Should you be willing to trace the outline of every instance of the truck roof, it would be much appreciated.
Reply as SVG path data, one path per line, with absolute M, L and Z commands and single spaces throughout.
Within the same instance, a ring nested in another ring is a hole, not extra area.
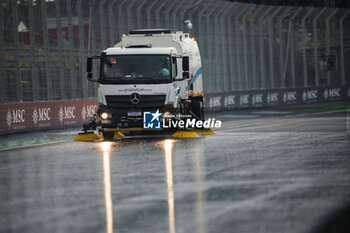
M 139 48 L 128 48 L 112 47 L 114 48 L 109 48 L 105 50 L 106 54 L 109 55 L 121 55 L 140 54 L 162 54 L 169 55 L 175 53 L 176 53 L 176 49 L 173 47 L 155 47 L 149 48 L 145 47 Z
M 190 38 L 189 33 L 185 33 L 181 31 L 172 32 L 168 29 L 142 29 L 138 30 L 130 31 L 128 35 L 123 35 L 120 42 L 118 43 L 112 48 L 105 50 L 108 54 L 172 54 L 171 49 L 175 49 L 174 53 L 181 55 L 190 54 L 190 50 L 196 47 L 197 49 L 197 43 Z
M 138 30 L 133 30 L 129 31 L 129 35 L 142 34 L 142 35 L 149 34 L 149 35 L 154 34 L 170 34 L 171 32 L 171 30 L 169 29 L 140 29 Z

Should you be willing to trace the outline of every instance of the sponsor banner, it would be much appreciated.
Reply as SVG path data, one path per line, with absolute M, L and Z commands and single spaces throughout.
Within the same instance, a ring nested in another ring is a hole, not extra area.
M 321 98 L 326 102 L 338 101 L 344 99 L 349 98 L 350 100 L 350 88 L 346 89 L 347 88 L 335 87 L 325 87 L 320 90 L 320 94 L 322 94 L 322 96 Z
M 252 96 L 251 99 L 251 106 L 254 107 L 263 107 L 264 105 L 264 101 L 266 94 L 265 94 L 262 92 L 257 92 L 250 95 Z
M 298 90 L 284 90 L 282 94 L 282 104 L 287 105 L 291 105 L 295 104 L 300 103 L 300 95 Z
M 223 108 L 224 106 L 223 102 L 224 98 L 224 93 L 218 93 L 214 94 L 206 94 L 204 98 L 204 105 L 211 109 L 212 110 L 219 110 Z
M 238 97 L 239 101 L 238 106 L 241 108 L 246 108 L 250 107 L 251 103 L 251 94 L 249 93 L 243 93 L 245 92 L 238 94 Z
M 238 102 L 239 103 L 238 99 L 239 97 L 237 94 L 227 93 L 223 96 L 224 100 L 224 105 L 223 107 L 227 109 L 233 109 L 238 107 L 239 106 Z
M 350 86 L 322 86 L 324 87 L 293 88 L 264 90 L 242 91 L 238 91 L 218 93 L 209 93 L 205 94 L 205 108 L 208 110 L 226 110 L 238 108 L 249 108 L 268 107 L 292 105 L 312 104 L 342 101 L 350 101 Z
M 98 104 L 96 99 L 91 99 L 87 100 L 77 100 L 61 101 L 39 102 L 18 103 L 10 104 L 0 104 L 0 134 L 12 132 L 16 132 L 39 129 L 62 128 L 67 126 L 80 125 L 91 118 L 98 108 Z
M 321 102 L 319 96 L 319 89 L 315 88 L 306 88 L 302 90 L 302 104 L 306 104 L 315 103 Z
M 266 91 L 266 101 L 264 106 L 268 107 L 273 106 L 277 106 L 281 105 L 281 91 L 276 90 L 272 90 L 270 91 Z

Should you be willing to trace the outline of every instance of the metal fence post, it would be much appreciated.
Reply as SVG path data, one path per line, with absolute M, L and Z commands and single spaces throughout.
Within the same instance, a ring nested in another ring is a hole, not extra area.
M 214 4 L 216 5 L 212 6 L 206 16 L 207 32 L 208 40 L 209 38 L 207 45 L 209 46 L 208 52 L 209 68 L 209 87 L 211 88 L 210 91 L 215 91 L 214 86 L 215 81 L 213 80 L 218 77 L 216 77 L 215 69 L 216 69 L 215 65 L 213 64 L 215 61 L 215 59 L 213 59 L 214 52 L 217 46 L 217 38 L 214 34 L 214 36 L 208 34 L 209 30 L 211 32 L 215 31 L 212 24 L 213 24 L 210 20 L 212 17 L 212 15 L 218 7 L 218 5 Z M 210 27 L 211 25 L 211 30 L 209 29 Z M 210 38 L 212 39 L 210 41 L 209 37 Z M 213 3 L 213 2 L 214 1 L 210 2 Z
M 21 81 L 20 67 L 19 62 L 20 56 L 19 47 L 18 28 L 18 21 L 17 2 L 15 1 L 11 1 L 12 5 L 12 13 L 13 17 L 12 26 L 13 34 L 14 42 L 13 40 L 14 51 L 14 55 L 16 82 L 16 100 L 17 102 L 22 101 L 23 95 L 23 89 Z
M 110 44 L 108 45 L 109 47 L 114 45 L 115 43 L 115 30 L 114 21 L 115 23 L 114 16 L 115 18 L 114 11 L 114 6 L 117 0 L 113 0 L 111 1 L 110 1 L 107 7 L 108 13 L 108 20 L 110 40 Z
M 285 58 L 287 62 L 288 58 L 288 55 L 286 56 L 284 56 L 284 40 L 282 20 L 284 19 L 286 15 L 290 10 L 289 6 L 288 8 L 283 9 L 283 13 L 278 17 L 279 35 L 280 49 L 279 53 L 280 59 L 280 66 L 279 64 L 280 70 L 280 78 L 281 82 L 280 87 L 285 88 L 286 86 L 286 78 L 284 74 L 285 60 Z M 287 51 L 288 49 L 288 43 L 287 45 Z M 287 53 L 288 54 L 288 50 Z
M 64 72 L 64 68 L 65 68 L 63 64 L 64 60 L 64 55 L 63 51 L 64 51 L 63 41 L 62 34 L 60 6 L 60 0 L 56 0 L 55 5 L 55 16 L 56 20 L 57 36 L 57 40 L 58 52 L 57 50 L 58 56 L 58 74 L 59 78 L 60 94 L 61 99 L 66 99 L 65 80 Z M 34 39 L 34 26 L 33 24 L 33 41 Z M 34 48 L 36 48 L 34 44 L 30 46 L 34 46 Z M 35 58 L 35 50 L 33 53 Z
M 301 12 L 302 8 L 300 8 L 296 10 L 296 11 L 289 20 L 290 35 L 291 39 L 290 44 L 290 49 L 291 71 L 292 85 L 293 89 L 296 85 L 295 68 L 295 58 L 294 41 L 294 29 L 292 25 L 293 21 L 297 15 Z
M 309 8 L 307 12 L 302 19 L 302 23 L 303 41 L 303 67 L 304 83 L 304 87 L 306 87 L 308 86 L 308 82 L 307 65 L 307 59 L 306 50 L 307 42 L 306 37 L 307 39 L 307 33 L 305 24 L 305 20 L 309 17 L 313 10 L 313 8 Z
M 88 47 L 87 52 L 88 50 L 88 56 L 94 55 L 96 51 L 96 39 L 95 18 L 97 17 L 95 11 L 95 5 L 97 1 L 98 0 L 92 0 L 92 1 L 89 8 L 89 28 L 88 43 Z M 94 83 L 90 82 L 88 82 L 88 96 L 96 96 L 97 94 L 96 86 Z
M 225 60 L 224 50 L 221 49 L 224 45 L 224 30 L 222 30 L 223 24 L 220 25 L 219 20 L 222 16 L 226 8 L 221 5 L 218 7 L 220 7 L 215 13 L 213 22 L 214 24 L 214 36 L 216 39 L 215 52 L 212 57 L 215 62 L 214 66 L 215 68 L 215 78 L 213 81 L 213 89 L 216 91 L 222 91 L 223 87 L 222 89 L 224 79 L 225 71 L 224 73 L 225 67 Z
M 202 29 L 206 28 L 203 26 L 205 25 L 199 22 L 202 22 L 202 19 L 203 15 L 208 7 L 207 5 L 202 6 L 204 7 L 199 8 L 198 15 L 197 13 L 198 21 L 198 36 L 204 35 L 203 36 L 203 38 L 204 38 L 205 31 Z M 207 47 L 203 48 L 202 55 L 203 55 L 205 49 L 208 49 L 206 48 Z M 203 43 L 204 40 L 205 39 L 201 39 L 202 43 Z
M 259 43 L 260 65 L 260 88 L 262 88 L 263 89 L 267 87 L 266 84 L 266 65 L 265 52 L 264 47 L 265 49 L 264 42 L 264 37 L 263 22 L 264 18 L 270 14 L 271 13 L 269 12 L 274 10 L 274 7 L 269 7 L 262 15 L 260 18 L 259 23 Z
M 147 28 L 151 28 L 152 23 L 151 22 L 152 15 L 151 15 L 153 7 L 157 5 L 156 4 L 159 2 L 155 0 L 153 0 L 153 1 L 150 6 L 148 6 L 146 10 L 147 12 Z
M 77 87 L 77 79 L 75 70 L 76 64 L 76 62 L 74 62 L 74 38 L 72 24 L 72 11 L 71 13 L 72 7 L 72 0 L 68 0 L 66 4 L 67 7 L 68 29 L 69 57 L 70 64 L 69 67 L 70 72 L 71 88 L 71 97 L 72 99 L 76 99 L 78 97 L 77 92 L 78 92 Z
M 235 16 L 234 20 L 235 26 L 234 24 L 235 30 L 236 49 L 236 62 L 238 74 L 238 80 L 237 78 L 238 84 L 238 90 L 242 90 L 243 88 L 242 70 L 241 72 L 242 67 L 241 60 L 242 60 L 240 55 L 241 44 L 242 44 L 240 39 L 241 39 L 239 30 L 240 28 L 239 22 L 238 20 L 240 17 L 242 13 L 243 16 L 245 12 L 249 6 L 247 5 L 246 4 L 236 16 Z
M 94 19 L 95 15 L 94 13 L 95 11 L 93 10 L 94 6 L 95 0 L 93 0 L 89 8 L 89 27 L 88 44 L 88 54 L 90 55 L 94 54 L 95 42 L 95 29 L 94 24 L 95 20 Z
M 173 29 L 176 30 L 176 24 L 177 14 L 182 5 L 188 0 L 183 0 L 182 2 L 177 4 L 174 9 L 173 14 L 172 12 L 173 19 L 172 26 L 173 24 Z M 182 18 L 181 20 L 183 20 Z
M 105 12 L 104 3 L 105 5 L 106 0 L 101 0 L 99 4 L 99 9 L 100 25 L 99 25 L 101 36 L 101 48 L 99 48 L 103 50 L 106 49 L 106 31 Z
M 271 88 L 275 88 L 274 65 L 274 60 L 273 47 L 274 37 L 272 21 L 273 19 L 276 15 L 282 8 L 283 7 L 278 7 L 272 14 L 268 19 L 269 31 L 269 63 L 270 61 L 269 67 L 270 83 L 269 87 Z
M 49 53 L 49 43 L 48 39 L 47 20 L 46 1 L 42 0 L 41 3 L 42 14 L 43 32 L 44 46 L 43 44 L 45 55 L 45 68 L 46 82 L 46 86 L 47 100 L 52 100 L 52 88 L 51 69 Z
M 124 4 L 125 4 L 127 0 L 122 0 L 119 4 L 117 8 L 118 10 L 118 19 L 119 17 L 118 24 L 119 24 L 118 31 L 120 36 L 122 37 L 122 35 L 123 35 L 125 31 L 124 22 L 123 10 Z
M 88 91 L 87 93 L 88 85 L 87 80 L 85 76 L 86 72 L 85 70 L 86 64 L 85 54 L 86 54 L 85 50 L 84 31 L 84 24 L 82 12 L 82 0 L 78 0 L 76 4 L 77 8 L 78 20 L 79 40 L 79 55 L 80 53 L 79 59 L 82 82 L 82 96 L 83 98 L 87 98 L 88 96 Z
M 337 13 L 338 9 L 334 9 L 330 15 L 326 18 L 326 56 L 330 56 L 331 55 L 330 48 L 330 27 L 329 22 L 332 17 Z M 330 85 L 331 83 L 331 72 L 327 70 L 327 84 Z
M 106 16 L 107 20 L 106 25 L 106 32 L 107 36 L 109 33 L 109 44 L 106 44 L 106 48 L 107 47 L 115 46 L 114 45 L 116 41 L 115 34 L 115 22 L 114 5 L 115 5 L 117 0 L 109 0 L 107 4 L 107 12 L 108 12 Z
M 345 73 L 345 68 L 344 49 L 344 37 L 343 22 L 345 18 L 349 15 L 349 11 L 348 11 L 340 18 L 339 22 L 340 32 L 340 52 L 341 58 L 340 56 L 341 74 L 341 79 L 342 85 L 346 84 Z
M 2 9 L 3 0 L 0 0 L 0 30 L 1 28 L 0 37 L 0 103 L 4 103 L 6 98 L 5 87 L 5 81 L 4 62 L 4 52 L 3 43 L 4 45 L 3 36 L 4 38 L 3 32 L 4 34 L 3 25 L 4 25 L 3 20 L 3 7 Z
M 177 6 L 175 5 L 179 3 L 176 1 L 170 1 L 173 2 L 169 4 L 166 13 L 165 11 L 166 21 L 165 19 L 167 26 L 168 24 L 169 29 L 174 29 L 172 28 L 171 27 L 171 17 L 172 13 L 170 12 L 173 12 L 173 8 Z
M 136 2 L 137 4 L 137 0 L 130 1 L 130 0 L 128 2 L 126 11 L 128 15 L 127 19 L 128 21 L 127 23 L 128 29 L 127 31 L 133 30 L 136 28 L 133 28 L 134 21 L 133 18 L 134 14 L 131 11 L 131 10 L 134 6 Z M 137 19 L 136 20 L 137 22 Z
M 137 8 L 136 13 L 138 17 L 138 19 L 137 24 L 139 29 L 141 29 L 143 24 L 142 22 L 143 20 L 142 21 L 142 16 L 141 9 L 143 9 L 144 5 L 146 5 L 148 2 L 148 0 L 143 1 L 141 4 L 139 4 Z
M 248 40 L 246 24 L 247 24 L 247 14 L 249 14 L 254 10 L 256 6 L 254 4 L 253 6 L 249 5 L 248 10 L 247 12 L 242 15 L 242 30 L 243 44 L 243 48 L 244 66 L 244 76 L 242 77 L 246 77 L 242 80 L 244 80 L 244 89 L 248 89 L 251 88 L 251 79 L 249 74 L 248 61 Z
M 252 88 L 257 89 L 258 87 L 257 83 L 258 83 L 257 77 L 258 78 L 257 66 L 257 62 L 256 43 L 256 33 L 255 20 L 256 18 L 264 8 L 265 7 L 259 6 L 257 10 L 253 13 L 250 19 L 250 25 L 249 23 L 250 29 L 250 41 L 251 55 L 252 73 L 251 71 L 252 77 Z
M 236 3 L 232 3 L 230 9 L 229 9 L 231 14 L 228 16 L 227 21 L 227 31 L 229 32 L 228 39 L 230 43 L 228 44 L 229 60 L 229 74 L 227 82 L 227 89 L 230 90 L 235 90 L 236 88 L 234 80 L 236 79 L 236 74 L 237 70 L 235 70 L 235 63 L 234 51 L 235 43 L 234 39 L 235 39 L 234 29 L 232 26 L 233 20 L 234 22 L 233 16 L 234 16 L 237 9 L 240 9 L 238 8 Z
M 160 5 L 157 6 L 159 7 L 157 7 L 155 15 L 156 19 L 156 26 L 157 28 L 161 28 L 162 27 L 161 24 L 161 17 L 160 15 L 163 8 L 167 3 L 168 2 L 164 0 Z
M 232 3 L 227 3 L 222 7 L 224 8 L 224 12 L 221 16 L 221 28 L 220 26 L 221 32 L 221 49 L 223 60 L 223 71 L 222 82 L 221 80 L 222 86 L 221 91 L 226 91 L 230 90 L 230 75 L 232 75 L 230 72 L 229 66 L 231 63 L 229 62 L 230 58 L 230 54 L 229 49 L 233 46 L 230 46 L 229 42 L 230 36 L 230 32 L 229 27 L 227 27 L 229 23 L 227 19 L 232 12 Z
M 318 86 L 319 86 L 319 80 L 318 63 L 318 47 L 317 30 L 317 21 L 318 19 L 323 13 L 326 9 L 327 8 L 323 8 L 315 17 L 313 20 L 313 26 L 314 50 L 314 57 L 315 75 L 315 85 Z
M 205 13 L 209 6 L 209 4 L 207 4 L 202 7 L 198 13 L 198 22 L 203 22 L 203 23 L 198 23 L 199 25 L 199 32 L 198 36 L 200 37 L 201 44 L 205 45 L 207 41 L 207 44 L 210 44 L 210 40 L 207 32 L 208 30 L 208 25 L 204 23 L 204 21 L 205 20 L 202 21 L 202 17 L 204 17 L 204 11 Z M 202 49 L 201 53 L 202 61 L 204 85 L 203 88 L 204 91 L 208 91 L 208 84 L 206 81 L 210 79 L 209 68 L 209 61 L 208 63 L 209 57 L 208 53 L 209 54 L 208 50 L 209 50 L 208 46 L 203 46 Z

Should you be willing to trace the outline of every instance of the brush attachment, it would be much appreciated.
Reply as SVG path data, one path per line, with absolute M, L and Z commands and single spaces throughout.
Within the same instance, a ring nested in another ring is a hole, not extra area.
M 113 138 L 115 139 L 124 137 L 125 135 L 120 132 L 114 132 L 114 137 Z
M 73 140 L 76 141 L 91 141 L 98 140 L 102 138 L 103 138 L 103 137 L 102 133 L 101 135 L 97 135 L 93 132 L 85 132 L 87 133 L 83 132 L 85 133 L 79 133 L 75 139 Z
M 173 135 L 172 133 L 172 137 L 177 138 L 192 138 L 199 137 L 199 136 L 195 131 L 181 130 L 177 130 Z

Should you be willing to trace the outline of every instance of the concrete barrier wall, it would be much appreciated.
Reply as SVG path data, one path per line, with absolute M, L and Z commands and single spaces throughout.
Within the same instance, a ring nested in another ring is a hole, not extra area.
M 38 130 L 70 127 L 75 126 L 82 126 L 82 123 L 91 118 L 98 108 L 98 104 L 96 99 L 90 99 L 86 100 L 76 100 L 60 101 L 38 102 L 32 102 L 8 104 L 4 104 L 0 105 L 0 134 L 4 134 L 14 132 L 20 132 L 32 130 Z
M 271 107 L 281 106 L 309 104 L 326 103 L 341 101 L 350 101 L 350 86 L 325 86 L 324 87 L 294 88 L 262 90 L 240 91 L 209 93 L 205 94 L 204 104 L 207 110 L 211 111 L 230 110 L 228 109 L 248 108 Z

